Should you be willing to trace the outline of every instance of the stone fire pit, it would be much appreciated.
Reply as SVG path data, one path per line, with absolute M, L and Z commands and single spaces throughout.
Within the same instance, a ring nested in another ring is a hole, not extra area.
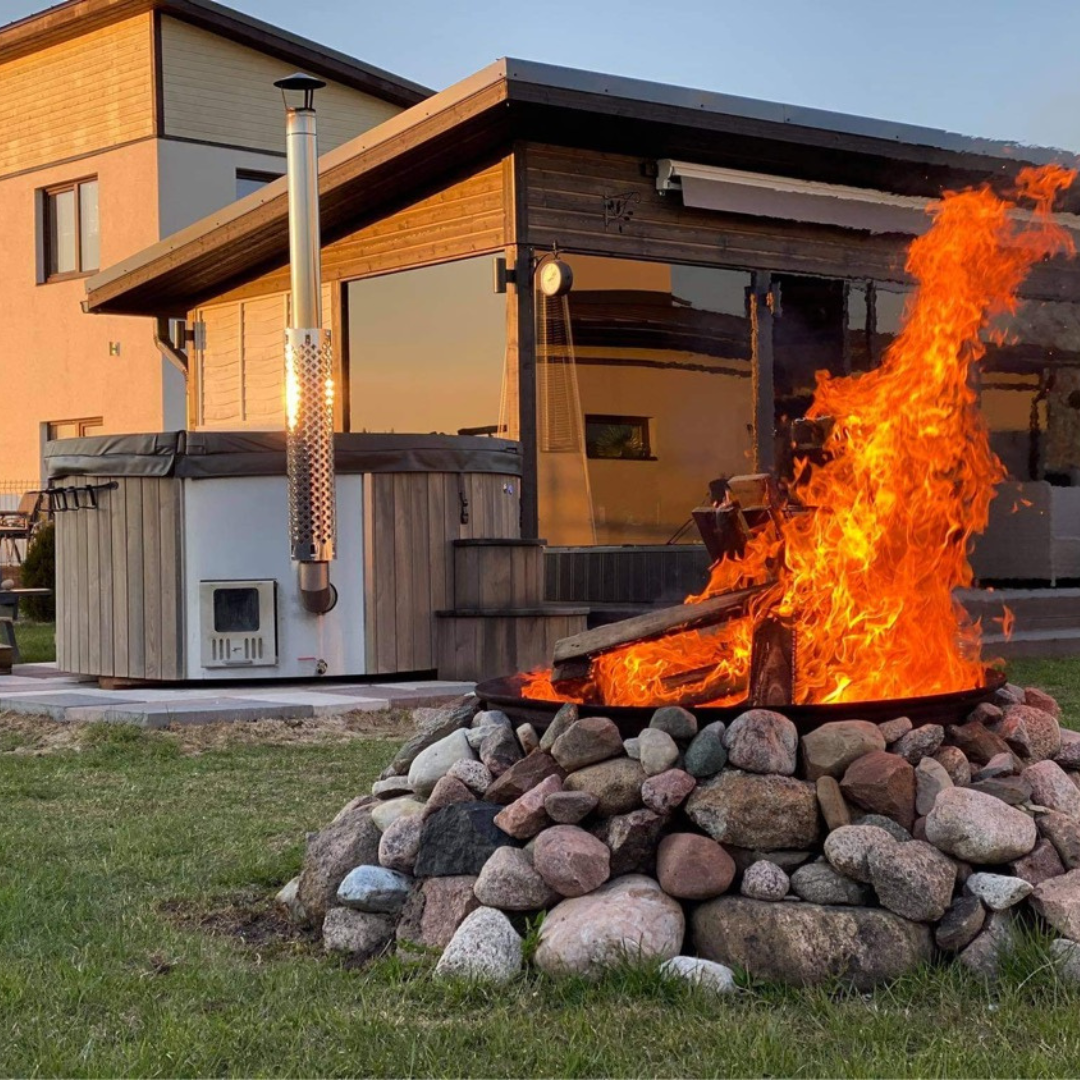
M 421 733 L 402 748 L 369 794 L 356 798 L 309 841 L 302 871 L 278 896 L 293 918 L 320 927 L 325 948 L 363 962 L 393 950 L 406 957 L 441 952 L 435 974 L 506 982 L 522 968 L 526 919 L 545 912 L 531 963 L 552 976 L 596 973 L 627 958 L 664 960 L 666 972 L 722 990 L 733 986 L 733 968 L 767 980 L 809 985 L 836 977 L 866 989 L 936 957 L 952 957 L 981 975 L 993 977 L 1020 919 L 1041 919 L 1061 936 L 1053 948 L 1067 975 L 1080 976 L 1080 734 L 1061 728 L 1057 702 L 1040 690 L 1005 685 L 960 724 L 913 726 L 908 718 L 830 722 L 802 736 L 782 713 L 758 708 L 699 729 L 694 714 L 677 706 L 658 709 L 641 735 L 624 740 L 614 722 L 563 706 L 542 735 L 470 700 L 457 709 L 418 711 Z

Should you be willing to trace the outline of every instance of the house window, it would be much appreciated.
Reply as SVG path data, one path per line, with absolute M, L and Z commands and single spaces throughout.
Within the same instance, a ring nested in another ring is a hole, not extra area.
M 270 183 L 280 178 L 282 174 L 249 170 L 236 170 L 236 199 L 241 199 L 261 189 Z
M 43 239 L 43 260 L 46 281 L 88 275 L 100 268 L 100 230 L 98 200 L 98 182 L 95 177 L 44 190 Z
M 46 426 L 46 433 L 47 441 L 97 435 L 101 433 L 100 430 L 103 426 L 103 417 L 77 419 L 49 422 Z
M 655 460 L 652 452 L 649 429 L 649 418 L 644 417 L 586 414 L 585 419 L 585 436 L 587 457 L 597 459 L 644 460 Z

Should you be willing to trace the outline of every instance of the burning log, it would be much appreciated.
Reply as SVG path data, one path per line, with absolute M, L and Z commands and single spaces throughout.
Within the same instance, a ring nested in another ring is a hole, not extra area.
M 652 612 L 586 631 L 558 641 L 554 649 L 552 681 L 555 685 L 587 681 L 594 658 L 603 654 L 633 644 L 691 630 L 701 629 L 745 614 L 750 600 L 764 590 L 766 585 L 710 598 L 699 603 L 685 604 Z
M 754 706 L 764 707 L 785 706 L 794 701 L 795 679 L 795 636 L 792 622 L 770 614 L 755 627 L 752 646 L 749 703 Z
M 692 512 L 692 517 L 704 542 L 707 551 L 713 564 L 724 557 L 737 557 L 742 555 L 751 536 L 751 529 L 739 507 L 734 505 L 720 506 L 713 505 L 695 508 Z
M 753 536 L 764 529 L 771 523 L 780 529 L 784 513 L 784 499 L 774 478 L 769 474 L 753 474 L 713 480 L 710 484 L 710 504 L 693 509 L 692 516 L 713 563 L 727 557 L 741 557 Z
M 740 693 L 745 687 L 733 683 L 729 675 L 715 664 L 676 673 L 663 677 L 660 681 L 665 691 L 682 691 L 679 701 L 685 706 L 694 705 L 729 699 Z

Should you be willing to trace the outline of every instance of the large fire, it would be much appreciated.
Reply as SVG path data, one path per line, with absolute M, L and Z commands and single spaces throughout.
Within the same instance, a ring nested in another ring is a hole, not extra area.
M 704 687 L 730 688 L 707 703 L 725 705 L 745 698 L 754 628 L 768 611 L 792 620 L 797 645 L 795 702 L 820 704 L 946 693 L 983 684 L 979 628 L 954 600 L 953 590 L 973 582 L 967 556 L 972 537 L 986 529 L 989 504 L 1005 471 L 990 449 L 987 429 L 978 410 L 971 368 L 985 353 L 984 338 L 995 319 L 1016 310 L 1018 289 L 1033 264 L 1052 253 L 1073 252 L 1072 237 L 1052 219 L 1051 203 L 1076 173 L 1052 166 L 1020 172 L 1015 199 L 1034 202 L 1034 214 L 1017 213 L 1016 205 L 985 188 L 947 195 L 935 209 L 933 227 L 910 245 L 906 268 L 917 283 L 901 329 L 876 370 L 842 378 L 819 372 L 809 418 L 834 417 L 821 465 L 798 459 L 792 491 L 812 511 L 783 517 L 781 524 L 754 535 L 741 557 L 726 557 L 714 565 L 706 591 L 685 601 L 691 604 L 723 592 L 772 581 L 754 600 L 747 615 L 712 630 L 687 631 L 598 656 L 589 675 L 597 699 L 609 704 L 648 706 L 693 699 L 702 704 Z M 544 672 L 526 678 L 525 696 L 562 700 Z

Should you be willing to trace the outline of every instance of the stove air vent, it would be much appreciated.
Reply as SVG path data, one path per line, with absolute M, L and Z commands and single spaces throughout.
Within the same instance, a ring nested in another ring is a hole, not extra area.
M 277 665 L 276 604 L 276 582 L 272 580 L 226 580 L 200 582 L 201 659 L 203 668 L 265 667 Z

